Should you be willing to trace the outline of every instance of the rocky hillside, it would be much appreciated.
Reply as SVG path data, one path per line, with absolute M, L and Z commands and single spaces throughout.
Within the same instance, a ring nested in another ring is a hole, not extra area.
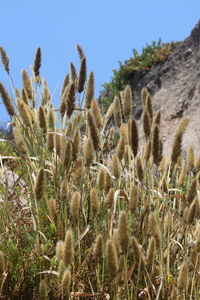
M 165 61 L 152 66 L 150 70 L 142 71 L 135 71 L 130 80 L 133 93 L 133 114 L 136 119 L 140 119 L 142 112 L 141 91 L 143 87 L 146 87 L 152 97 L 155 110 L 161 110 L 162 116 L 162 124 L 161 133 L 164 141 L 166 140 L 164 147 L 166 153 L 170 150 L 170 146 L 172 142 L 175 130 L 180 120 L 183 116 L 190 116 L 190 123 L 184 137 L 184 143 L 183 147 L 186 152 L 190 145 L 194 146 L 195 152 L 200 152 L 200 20 L 199 22 L 192 31 L 189 37 L 183 41 L 172 44 L 172 51 Z

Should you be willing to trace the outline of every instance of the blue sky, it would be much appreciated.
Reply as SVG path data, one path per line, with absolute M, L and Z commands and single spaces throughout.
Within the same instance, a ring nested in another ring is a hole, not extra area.
M 123 61 L 131 57 L 133 47 L 140 51 L 145 44 L 160 38 L 165 42 L 183 40 L 188 36 L 200 17 L 200 0 L 170 0 L 166 1 L 154 0 L 100 0 L 56 0 L 7 0 L 1 2 L 0 33 L 0 45 L 5 48 L 10 59 L 10 68 L 16 87 L 21 88 L 21 69 L 29 71 L 29 67 L 33 62 L 36 49 L 40 46 L 42 50 L 42 60 L 41 75 L 48 80 L 51 91 L 58 85 L 58 90 L 61 86 L 64 76 L 69 70 L 69 63 L 73 62 L 79 69 L 79 62 L 76 47 L 77 42 L 81 45 L 87 57 L 88 72 L 93 70 L 95 74 L 96 88 L 96 98 L 102 84 L 110 79 L 112 75 L 112 70 L 118 68 L 118 61 Z M 9 81 L 1 64 L 0 65 L 0 80 L 8 87 Z M 0 105 L 0 120 L 5 121 L 9 119 L 2 105 Z M 59 105 L 59 92 L 54 98 L 54 105 Z

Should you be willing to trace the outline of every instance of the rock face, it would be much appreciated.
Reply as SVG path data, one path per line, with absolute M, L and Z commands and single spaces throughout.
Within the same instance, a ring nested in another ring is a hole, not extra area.
M 143 87 L 146 87 L 152 97 L 153 105 L 155 110 L 161 110 L 162 119 L 161 128 L 161 135 L 166 142 L 164 143 L 165 152 L 170 150 L 171 145 L 175 131 L 180 120 L 180 118 L 187 116 L 190 118 L 190 123 L 184 136 L 183 147 L 186 151 L 191 144 L 194 148 L 194 152 L 200 152 L 200 20 L 199 22 L 192 31 L 190 36 L 182 42 L 179 42 L 172 45 L 172 50 L 166 61 L 153 66 L 149 71 L 135 71 L 130 81 L 133 93 L 133 113 L 136 119 L 140 119 L 142 114 L 141 91 Z

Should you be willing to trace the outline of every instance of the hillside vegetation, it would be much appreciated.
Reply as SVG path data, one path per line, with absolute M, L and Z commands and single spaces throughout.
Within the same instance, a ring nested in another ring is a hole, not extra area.
M 0 95 L 12 122 L 13 137 L 0 139 L 1 178 L 0 187 L 1 201 L 0 216 L 0 299 L 106 299 L 181 299 L 200 299 L 200 196 L 199 192 L 200 176 L 200 156 L 196 157 L 191 146 L 186 161 L 182 156 L 182 142 L 189 121 L 186 117 L 180 123 L 175 134 L 171 153 L 167 157 L 163 155 L 163 147 L 160 135 L 161 112 L 153 110 L 151 99 L 147 89 L 143 88 L 141 97 L 143 102 L 143 133 L 139 132 L 137 122 L 132 116 L 132 94 L 130 86 L 126 85 L 118 96 L 114 98 L 105 115 L 101 114 L 98 104 L 94 99 L 94 74 L 86 72 L 86 58 L 81 47 L 77 46 L 81 69 L 77 71 L 71 62 L 70 74 L 65 77 L 61 88 L 59 109 L 53 106 L 47 81 L 41 77 L 40 71 L 41 61 L 41 48 L 37 49 L 31 76 L 24 69 L 22 73 L 23 87 L 20 91 L 12 84 L 13 95 L 9 95 L 4 85 L 0 82 Z M 5 70 L 12 81 L 8 57 L 4 49 L 0 48 L 2 60 Z M 108 121 L 114 116 L 114 124 Z

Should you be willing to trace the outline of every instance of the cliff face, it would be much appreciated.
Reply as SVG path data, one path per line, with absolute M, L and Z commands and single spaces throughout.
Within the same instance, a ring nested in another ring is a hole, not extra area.
M 195 152 L 200 152 L 200 20 L 199 22 L 192 31 L 190 36 L 182 42 L 175 43 L 172 47 L 172 50 L 166 61 L 153 66 L 149 71 L 142 72 L 138 71 L 134 73 L 131 79 L 131 85 L 133 93 L 133 113 L 136 119 L 140 119 L 142 113 L 141 92 L 142 87 L 146 87 L 152 97 L 154 109 L 157 110 L 161 110 L 162 116 L 161 134 L 165 143 L 165 152 L 169 150 L 172 142 L 175 131 L 179 122 L 181 117 L 190 116 L 190 122 L 184 137 L 183 147 L 185 151 L 191 144 L 194 148 Z

